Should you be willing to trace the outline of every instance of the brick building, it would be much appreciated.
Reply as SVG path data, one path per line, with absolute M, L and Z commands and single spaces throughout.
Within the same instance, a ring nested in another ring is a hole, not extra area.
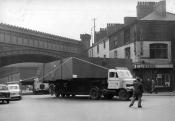
M 173 65 L 175 56 L 173 52 L 174 52 L 175 32 L 175 14 L 170 13 L 166 11 L 166 1 L 161 1 L 159 2 L 138 2 L 137 7 L 137 18 L 132 18 L 131 22 L 124 23 L 124 27 L 109 36 L 109 41 L 110 45 L 109 57 L 124 58 L 131 58 L 133 62 L 133 70 L 136 76 L 139 76 L 144 79 L 146 85 L 150 83 L 147 81 L 152 79 L 156 80 L 156 85 L 159 90 L 173 90 L 175 84 L 173 75 Z
M 175 89 L 175 81 L 174 73 L 175 69 L 173 65 L 175 64 L 175 25 L 175 14 L 166 11 L 166 1 L 165 0 L 157 2 L 138 2 L 136 9 L 137 9 L 137 17 L 124 17 L 124 23 L 113 32 L 112 33 L 108 33 L 107 37 L 109 42 L 109 58 L 121 58 L 132 59 L 133 66 L 133 70 L 136 76 L 143 78 L 144 82 L 147 86 L 145 90 L 149 91 L 150 82 L 148 80 L 155 79 L 157 88 L 161 91 L 171 91 Z M 97 44 L 96 42 L 91 48 L 99 46 L 99 40 Z

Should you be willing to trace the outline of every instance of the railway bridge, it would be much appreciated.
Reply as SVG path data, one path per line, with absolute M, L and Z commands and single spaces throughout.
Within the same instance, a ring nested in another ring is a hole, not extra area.
M 41 32 L 28 29 L 20 27 L 10 25 L 1 23 L 0 26 L 0 67 L 5 66 L 11 64 L 26 62 L 40 62 L 45 63 L 43 62 L 48 62 L 71 56 L 86 56 L 85 52 L 84 52 L 88 45 L 90 38 L 91 37 L 87 34 L 83 34 L 80 36 L 81 40 L 77 40 L 59 36 Z

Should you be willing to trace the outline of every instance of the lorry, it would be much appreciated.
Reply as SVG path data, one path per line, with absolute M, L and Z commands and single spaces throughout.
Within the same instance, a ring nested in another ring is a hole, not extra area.
M 69 57 L 71 58 L 66 58 L 60 61 L 56 61 L 48 64 L 46 64 L 46 71 L 45 82 L 47 82 L 50 84 L 54 84 L 56 97 L 68 97 L 72 96 L 73 97 L 77 95 L 89 95 L 90 98 L 96 100 L 101 98 L 102 97 L 109 99 L 111 99 L 115 96 L 118 96 L 120 100 L 128 100 L 132 95 L 133 89 L 132 85 L 135 79 L 132 75 L 130 71 L 123 62 L 121 59 L 118 63 L 114 58 L 114 61 L 101 61 L 103 65 L 100 65 L 98 60 L 102 60 L 100 59 L 96 59 L 98 61 L 91 61 L 95 59 L 84 59 L 75 57 Z M 107 66 L 110 65 L 114 66 L 120 65 L 120 67 L 109 68 L 107 68 L 111 66 Z

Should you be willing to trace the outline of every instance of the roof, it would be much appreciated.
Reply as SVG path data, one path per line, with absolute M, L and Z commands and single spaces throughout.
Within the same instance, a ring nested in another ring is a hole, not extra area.
M 139 20 L 154 20 L 167 21 L 175 21 L 175 14 L 168 12 L 166 12 L 166 16 L 162 16 L 160 15 L 155 11 L 151 13 Z

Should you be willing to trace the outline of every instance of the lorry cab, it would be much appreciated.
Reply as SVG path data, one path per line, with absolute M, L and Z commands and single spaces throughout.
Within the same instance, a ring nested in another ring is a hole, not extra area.
M 132 87 L 128 85 L 133 84 L 134 79 L 135 80 L 132 75 L 130 71 L 128 70 L 130 69 L 125 68 L 121 68 L 117 67 L 114 69 L 109 69 L 108 74 L 108 89 L 120 89 L 122 88 L 127 89 L 127 90 L 132 88 Z

